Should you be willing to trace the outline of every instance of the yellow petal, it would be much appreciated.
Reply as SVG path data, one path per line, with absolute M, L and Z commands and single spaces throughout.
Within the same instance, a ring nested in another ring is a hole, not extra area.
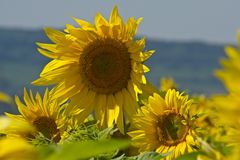
M 24 88 L 24 101 L 26 105 L 26 106 L 30 106 L 33 107 L 34 106 L 34 102 L 33 104 L 32 101 L 29 96 L 25 87 Z
M 125 134 L 125 127 L 123 126 L 125 126 L 124 122 L 125 122 L 123 111 L 124 113 L 123 108 L 123 107 L 119 105 L 118 104 L 119 110 L 119 114 L 117 120 L 117 125 L 121 133 Z
M 112 126 L 115 119 L 116 119 L 115 116 L 115 107 L 116 103 L 113 94 L 112 96 L 111 94 L 107 96 L 107 121 L 108 127 Z
M 73 18 L 83 29 L 88 30 L 95 30 L 94 26 L 90 23 L 84 20 L 74 17 Z
M 117 25 L 122 23 L 122 20 L 120 16 L 119 15 L 117 6 L 115 6 L 112 11 L 110 16 L 109 23 L 112 24 Z
M 137 107 L 138 109 L 137 105 L 137 102 L 132 98 L 131 97 L 130 93 L 125 89 L 123 89 L 122 92 L 124 99 L 124 110 L 126 113 L 130 121 L 132 118 L 132 116 L 136 114 L 137 112 Z
M 63 32 L 47 27 L 45 27 L 44 30 L 47 35 L 52 42 L 57 43 L 63 43 L 65 39 L 65 34 Z
M 36 44 L 37 44 L 40 48 L 45 49 L 52 52 L 56 52 L 58 50 L 56 49 L 57 45 L 55 44 L 49 44 L 37 42 Z
M 109 25 L 106 19 L 99 13 L 97 13 L 95 17 L 95 21 L 96 27 L 104 25 L 107 26 Z
M 148 67 L 141 63 L 137 63 L 135 62 L 133 63 L 132 64 L 132 68 L 134 72 L 138 73 L 143 74 L 150 71 L 150 69 Z

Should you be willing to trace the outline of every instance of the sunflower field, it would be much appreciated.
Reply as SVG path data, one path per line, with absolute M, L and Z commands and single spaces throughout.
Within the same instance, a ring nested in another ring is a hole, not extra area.
M 240 49 L 235 46 L 225 46 L 226 57 L 220 61 L 221 69 L 215 70 L 215 75 L 227 90 L 227 94 L 216 94 L 208 96 L 189 95 L 184 88 L 179 89 L 173 78 L 167 77 L 161 77 L 161 85 L 158 89 L 148 81 L 144 74 L 152 70 L 143 63 L 154 54 L 154 47 L 151 51 L 145 49 L 147 43 L 145 38 L 135 37 L 142 18 L 136 19 L 132 17 L 125 21 L 120 17 L 116 5 L 107 20 L 101 13 L 96 14 L 93 24 L 78 18 L 72 18 L 78 23 L 79 28 L 67 23 L 65 30 L 61 31 L 48 27 L 43 28 L 51 43 L 37 42 L 39 53 L 51 60 L 44 68 L 32 85 L 46 87 L 44 94 L 33 93 L 31 89 L 23 88 L 23 97 L 15 96 L 15 100 L 5 93 L 0 92 L 0 101 L 11 106 L 16 106 L 19 112 L 15 114 L 5 112 L 4 116 L 0 116 L 0 160 L 80 160 L 84 159 L 97 160 L 217 160 L 240 160 Z M 238 39 L 240 48 L 240 33 Z

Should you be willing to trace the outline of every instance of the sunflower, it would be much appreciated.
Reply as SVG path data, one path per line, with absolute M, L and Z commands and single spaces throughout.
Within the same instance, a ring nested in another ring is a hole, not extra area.
M 231 46 L 229 46 L 225 47 L 226 56 L 228 57 L 221 60 L 221 64 L 223 68 L 216 71 L 216 75 L 223 83 L 229 94 L 225 95 L 218 95 L 214 96 L 214 100 L 216 105 L 217 106 L 219 111 L 223 114 L 225 118 L 221 120 L 225 120 L 226 123 L 235 123 L 235 121 L 236 117 L 240 122 L 240 118 L 237 118 L 240 112 L 239 105 L 240 107 L 240 98 L 239 100 L 240 92 L 240 49 L 238 48 L 235 48 Z M 240 32 L 238 35 L 239 43 L 239 47 L 240 47 Z
M 148 104 L 142 107 L 138 114 L 137 114 L 133 120 L 133 123 L 135 130 L 129 132 L 128 134 L 132 137 L 133 145 L 139 148 L 139 152 L 154 151 L 161 153 L 169 153 L 169 155 L 165 158 L 170 160 L 174 159 L 180 155 L 196 150 L 199 146 L 199 144 L 195 130 L 197 126 L 194 126 L 194 117 L 191 113 L 189 109 L 191 105 L 191 100 L 188 100 L 188 96 L 184 96 L 184 95 L 175 90 L 168 90 L 166 94 L 164 99 L 156 93 L 149 97 Z
M 34 127 L 29 123 L 23 119 L 21 118 L 16 119 L 12 119 L 6 116 L 1 116 L 0 119 L 0 134 L 8 136 L 6 137 L 21 138 L 28 138 L 32 136 L 36 131 Z
M 211 136 L 211 139 L 218 140 L 222 137 L 221 136 L 225 135 L 226 127 L 219 123 L 219 118 L 216 114 L 217 110 L 215 105 L 214 104 L 212 99 L 208 98 L 203 95 L 198 95 L 200 96 L 195 96 L 191 98 L 194 99 L 194 102 L 191 107 L 191 111 L 197 113 L 198 113 L 198 117 L 195 122 L 198 127 L 203 128 L 204 128 L 202 135 L 203 136 L 202 138 L 206 140 L 208 139 L 209 144 L 210 143 L 210 139 L 209 139 Z
M 6 129 L 10 122 L 10 119 L 8 117 L 4 116 L 0 116 L 0 134 L 5 132 L 3 131 Z
M 238 160 L 240 157 L 240 151 L 239 147 L 240 143 L 240 120 L 239 116 L 240 112 L 240 98 L 239 100 L 240 94 L 240 49 L 230 46 L 226 46 L 225 50 L 227 57 L 227 58 L 221 60 L 221 63 L 223 68 L 216 71 L 216 75 L 223 83 L 229 94 L 225 95 L 215 95 L 213 98 L 215 104 L 217 109 L 217 114 L 220 118 L 220 122 L 225 125 L 228 129 L 226 137 L 224 139 L 227 143 L 234 146 L 235 147 L 232 156 L 231 155 L 229 159 L 234 160 Z M 240 46 L 240 33 L 238 33 L 238 38 L 239 48 Z
M 37 160 L 38 158 L 38 154 L 35 148 L 24 140 L 25 139 L 17 138 L 2 138 L 4 139 L 0 139 L 0 149 L 1 147 L 0 154 L 0 159 L 3 160 Z
M 240 48 L 234 48 L 236 47 L 231 46 L 227 46 L 226 48 L 225 46 L 225 53 L 226 51 L 227 58 L 222 59 L 221 62 L 220 62 L 223 68 L 216 71 L 215 73 L 218 78 L 222 81 L 228 91 L 232 93 L 236 93 L 240 95 Z M 240 47 L 240 31 L 238 34 L 239 47 Z
M 240 107 L 240 100 L 239 98 L 240 94 L 232 93 L 227 94 L 229 95 L 222 95 L 214 96 L 214 102 L 217 108 L 217 112 L 216 114 L 219 118 L 219 123 L 223 124 L 226 129 L 226 135 L 225 135 L 221 137 L 221 141 L 225 142 L 226 143 L 230 146 L 233 147 L 232 154 L 228 156 L 229 157 L 226 159 L 232 160 L 239 160 L 240 158 L 240 147 L 239 149 L 240 141 L 240 117 L 239 119 L 240 110 L 239 105 Z
M 37 93 L 35 99 L 34 98 L 31 89 L 30 92 L 30 97 L 28 94 L 25 88 L 24 91 L 24 100 L 25 104 L 23 104 L 20 100 L 18 96 L 16 96 L 15 100 L 19 111 L 21 115 L 16 115 L 8 113 L 6 113 L 7 116 L 14 121 L 21 121 L 27 123 L 31 126 L 33 126 L 36 132 L 35 133 L 25 136 L 29 136 L 29 138 L 33 138 L 30 136 L 35 136 L 38 132 L 42 133 L 45 137 L 55 142 L 59 142 L 61 139 L 61 135 L 64 131 L 66 127 L 67 123 L 66 121 L 66 117 L 62 111 L 60 106 L 59 101 L 51 99 L 50 93 L 47 88 L 46 90 L 43 99 L 41 97 L 39 93 Z M 17 129 L 14 134 L 20 134 Z M 17 127 L 11 126 L 10 128 L 19 128 Z M 12 134 L 11 130 L 8 132 L 11 132 Z
M 130 117 L 137 112 L 138 105 L 136 101 L 138 100 L 137 94 L 142 92 L 141 85 L 147 83 L 144 74 L 150 70 L 142 63 L 147 60 L 155 51 L 143 51 L 145 44 L 145 38 L 134 40 L 135 35 L 139 24 L 142 18 L 136 20 L 132 17 L 125 23 L 119 15 L 117 7 L 114 7 L 108 22 L 99 12 L 95 18 L 95 26 L 81 19 L 73 18 L 81 26 L 77 28 L 67 23 L 66 28 L 63 32 L 49 28 L 45 28 L 45 32 L 54 44 L 37 43 L 39 47 L 38 51 L 45 56 L 53 59 L 50 63 L 46 65 L 40 75 L 40 78 L 33 82 L 34 85 L 55 85 L 56 93 L 55 98 L 70 98 L 72 103 L 85 110 L 79 116 L 80 121 L 82 121 L 95 110 L 94 114 L 99 121 L 101 126 L 105 127 L 110 126 L 115 122 L 123 133 L 124 131 L 124 117 Z

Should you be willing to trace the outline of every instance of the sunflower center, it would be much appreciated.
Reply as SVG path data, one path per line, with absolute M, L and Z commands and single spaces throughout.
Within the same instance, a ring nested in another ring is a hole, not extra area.
M 60 135 L 59 128 L 58 130 L 57 125 L 55 121 L 55 120 L 52 119 L 48 117 L 41 117 L 37 118 L 37 119 L 33 121 L 33 125 L 36 127 L 37 131 L 41 132 L 43 135 L 49 139 L 51 139 L 55 142 L 59 142 L 61 138 Z
M 131 68 L 131 64 L 130 55 L 126 46 L 122 43 L 118 41 L 111 39 L 105 39 L 101 40 L 98 40 L 91 43 L 85 48 L 83 53 L 80 59 L 80 63 L 81 67 L 80 72 L 89 88 L 98 93 L 103 94 L 112 94 L 117 92 L 121 90 L 126 87 L 130 78 Z
M 171 111 L 167 112 L 158 119 L 157 130 L 158 136 L 161 143 L 167 146 L 170 146 L 175 145 L 184 141 L 188 133 L 189 128 L 188 124 L 184 124 L 183 120 L 184 121 L 186 122 L 185 118 L 182 116 L 174 112 Z

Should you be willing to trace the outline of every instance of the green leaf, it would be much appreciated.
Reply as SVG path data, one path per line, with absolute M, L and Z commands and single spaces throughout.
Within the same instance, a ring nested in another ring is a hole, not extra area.
M 233 146 L 229 146 L 223 142 L 214 142 L 213 147 L 214 149 L 218 151 L 225 156 L 227 156 L 231 154 L 233 149 Z
M 125 155 L 125 154 L 122 155 L 111 160 L 126 160 L 127 159 Z M 128 160 L 130 160 L 129 158 Z M 131 158 L 131 160 L 132 160 L 132 159 Z
M 105 139 L 110 138 L 111 135 L 114 131 L 114 127 L 113 126 L 108 128 L 107 128 L 103 130 L 98 133 L 98 138 L 101 139 Z
M 82 141 L 97 140 L 98 138 L 99 129 L 98 128 L 95 122 L 94 121 L 90 121 L 90 122 L 85 123 L 79 126 L 79 128 L 71 132 L 67 139 L 64 141 L 69 142 L 77 142 Z
M 200 151 L 196 152 L 193 152 L 185 154 L 177 158 L 176 160 L 197 160 L 198 155 L 205 155 L 205 153 Z
M 141 154 L 137 156 L 132 157 L 128 157 L 127 160 L 157 160 L 165 158 L 165 157 L 171 153 L 171 152 L 163 154 L 155 152 L 147 152 L 142 154 Z
M 38 151 L 39 155 L 39 159 L 42 160 L 44 160 L 48 157 L 55 152 L 56 152 L 57 148 L 57 145 L 51 144 L 47 145 L 37 146 Z
M 74 160 L 87 159 L 92 157 L 97 156 L 100 154 L 102 154 L 115 151 L 116 150 L 123 149 L 129 146 L 129 141 L 127 140 L 101 140 L 99 141 L 90 141 L 80 142 L 65 144 L 59 147 L 55 152 L 55 153 L 46 158 L 48 160 L 60 160 L 58 159 L 65 160 Z
M 39 132 L 36 136 L 34 140 L 33 138 L 31 142 L 34 146 L 39 146 L 51 144 L 54 144 L 54 142 L 53 142 L 49 139 L 45 137 L 42 133 Z

